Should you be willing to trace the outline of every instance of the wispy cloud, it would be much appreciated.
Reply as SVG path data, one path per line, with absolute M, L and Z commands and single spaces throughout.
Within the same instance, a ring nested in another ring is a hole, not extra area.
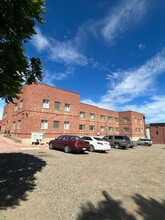
M 119 5 L 113 8 L 113 10 L 110 10 L 108 15 L 107 15 L 102 23 L 102 27 L 101 32 L 103 37 L 107 40 L 111 42 L 114 42 L 120 35 L 138 22 L 143 16 L 144 15 L 147 8 L 147 1 L 145 0 L 124 0 L 126 1 L 121 1 Z
M 162 97 L 152 96 L 156 93 L 155 84 L 158 76 L 165 73 L 165 48 L 163 50 L 147 61 L 141 66 L 135 69 L 130 69 L 126 71 L 121 70 L 108 75 L 107 78 L 109 81 L 109 88 L 104 96 L 102 96 L 98 102 L 94 102 L 89 99 L 81 100 L 83 102 L 99 106 L 103 108 L 111 109 L 119 111 L 131 109 L 131 110 L 140 111 L 147 114 L 150 119 L 154 116 L 155 118 L 154 112 L 156 110 L 161 113 L 157 119 L 158 121 L 159 117 L 164 117 L 162 109 L 164 109 L 165 102 Z M 135 100 L 141 97 L 147 97 L 151 99 L 151 103 L 143 103 L 140 105 L 137 104 L 133 105 L 130 103 L 137 101 Z M 161 105 L 162 102 L 162 107 Z

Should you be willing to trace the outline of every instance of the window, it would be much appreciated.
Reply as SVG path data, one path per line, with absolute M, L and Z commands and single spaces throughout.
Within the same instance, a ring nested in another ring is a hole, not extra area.
M 117 126 L 115 129 L 115 132 L 119 132 L 119 128 Z
M 64 122 L 64 130 L 69 130 L 70 126 L 70 123 L 68 122 Z
M 129 133 L 129 129 L 130 128 L 127 127 L 123 128 L 124 133 Z
M 156 133 L 157 136 L 159 134 L 157 130 Z
M 115 122 L 119 122 L 119 118 L 115 117 Z
M 129 123 L 129 117 L 124 117 L 123 120 L 123 122 L 127 123 L 128 121 Z
M 65 107 L 65 112 L 70 112 L 70 104 L 67 104 L 66 102 Z
M 23 100 L 21 100 L 20 103 L 20 108 L 24 107 L 23 106 Z
M 85 125 L 80 124 L 79 126 L 79 130 L 82 131 L 86 130 L 85 129 Z
M 44 98 L 43 103 L 43 108 L 44 108 L 48 109 L 49 107 L 49 100 L 45 100 Z
M 48 121 L 46 120 L 41 120 L 41 129 L 47 129 L 48 127 Z
M 14 111 L 17 111 L 18 110 L 18 106 L 19 105 L 15 104 L 14 109 Z
M 90 124 L 89 129 L 90 131 L 94 131 L 95 130 L 95 126 L 91 125 Z
M 137 123 L 137 118 L 134 118 L 135 123 Z
M 17 126 L 18 129 L 22 128 L 21 127 L 21 120 L 19 120 Z
M 108 130 L 109 132 L 113 132 L 113 127 L 109 127 Z
M 113 117 L 109 116 L 108 115 L 108 120 L 109 122 L 113 122 Z
M 140 121 L 141 125 L 143 121 L 141 118 Z
M 100 126 L 100 131 L 103 132 L 105 131 L 105 127 L 104 126 Z
M 100 120 L 103 121 L 105 120 L 105 116 L 104 115 L 100 115 Z
M 12 127 L 14 130 L 16 128 L 16 124 L 17 123 L 13 122 Z
M 90 119 L 93 120 L 95 119 L 95 114 L 91 113 L 90 114 Z
M 54 107 L 56 110 L 60 110 L 60 102 L 55 102 Z
M 80 114 L 80 118 L 85 118 L 85 112 L 82 112 L 81 110 Z
M 59 121 L 54 121 L 53 124 L 53 128 L 58 129 L 59 129 Z

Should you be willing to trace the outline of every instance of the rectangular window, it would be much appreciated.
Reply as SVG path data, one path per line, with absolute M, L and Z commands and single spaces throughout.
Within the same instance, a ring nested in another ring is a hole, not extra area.
M 64 130 L 69 130 L 70 128 L 70 123 L 68 122 L 64 122 Z
M 159 134 L 157 130 L 156 133 L 157 136 Z
M 45 100 L 44 98 L 43 103 L 43 108 L 48 109 L 49 107 L 49 100 Z
M 66 102 L 65 107 L 65 112 L 70 112 L 70 104 L 67 104 Z
M 54 121 L 53 124 L 53 128 L 58 129 L 59 129 L 59 121 Z
M 113 117 L 109 116 L 108 115 L 108 120 L 109 122 L 113 122 Z
M 54 108 L 57 110 L 60 110 L 60 102 L 55 102 L 54 104 Z
M 16 127 L 16 122 L 13 122 L 12 127 L 14 130 Z
M 48 129 L 48 121 L 46 120 L 41 120 L 41 129 Z
M 103 121 L 105 120 L 105 116 L 104 115 L 100 115 L 100 120 Z
M 115 129 L 115 132 L 119 133 L 117 132 L 119 132 L 119 128 L 117 126 Z
M 91 113 L 90 114 L 90 119 L 93 120 L 95 119 L 95 114 Z
M 104 132 L 105 131 L 105 127 L 104 126 L 100 126 L 100 132 Z
M 19 120 L 17 126 L 18 129 L 22 128 L 21 127 L 21 120 Z
M 115 117 L 115 122 L 119 122 L 119 118 Z
M 123 128 L 124 133 L 129 133 L 129 129 L 130 128 L 127 127 Z
M 109 132 L 113 132 L 113 127 L 109 127 L 108 130 Z
M 123 117 L 123 122 L 127 123 L 128 121 L 129 123 L 129 117 Z
M 81 110 L 80 114 L 80 118 L 85 118 L 85 112 L 82 112 Z
M 91 125 L 90 124 L 89 129 L 90 131 L 94 131 L 95 130 L 95 126 Z
M 21 100 L 20 103 L 20 108 L 24 107 L 23 106 L 23 100 Z
M 79 126 L 79 130 L 82 131 L 86 130 L 85 129 L 85 125 L 80 124 Z

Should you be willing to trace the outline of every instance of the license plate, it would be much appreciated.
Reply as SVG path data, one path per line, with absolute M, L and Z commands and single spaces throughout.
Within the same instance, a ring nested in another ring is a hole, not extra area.
M 83 148 L 83 150 L 86 150 L 86 148 Z

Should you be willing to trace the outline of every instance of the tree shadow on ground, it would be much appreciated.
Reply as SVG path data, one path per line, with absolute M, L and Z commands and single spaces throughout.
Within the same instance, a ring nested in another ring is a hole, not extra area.
M 138 206 L 138 208 L 137 213 L 143 217 L 143 219 L 148 220 L 165 220 L 165 200 L 161 201 L 163 202 L 161 203 L 156 200 L 152 198 L 146 198 L 138 194 L 134 194 L 136 195 L 132 197 L 134 201 L 135 201 Z
M 136 195 L 132 197 L 135 203 L 137 204 L 138 208 L 136 212 L 136 216 L 133 214 L 129 213 L 126 209 L 122 207 L 122 201 L 117 201 L 112 198 L 106 191 L 103 191 L 102 193 L 104 197 L 104 200 L 100 201 L 97 206 L 94 206 L 90 201 L 86 204 L 81 206 L 81 210 L 79 214 L 78 215 L 77 220 L 129 220 L 133 220 L 140 219 L 136 217 L 138 216 L 142 216 L 142 219 L 147 220 L 165 220 L 165 200 L 162 201 L 162 203 L 155 200 L 155 199 L 151 198 L 147 199 L 139 194 L 134 194 Z
M 29 154 L 19 153 L 3 153 L 1 154 L 0 155 L 0 210 L 4 210 L 10 207 L 15 208 L 20 204 L 20 201 L 24 201 L 27 200 L 27 193 L 33 191 L 36 186 L 36 178 L 35 176 L 36 172 L 41 171 L 44 166 L 47 165 L 45 161 L 34 156 Z
M 102 193 L 105 199 L 99 202 L 97 207 L 96 207 L 90 202 L 89 202 L 81 207 L 81 212 L 82 213 L 78 214 L 77 220 L 117 220 L 135 220 L 136 218 L 125 209 L 122 207 L 122 203 L 121 201 L 117 201 L 113 199 L 112 198 L 106 191 L 103 191 Z

